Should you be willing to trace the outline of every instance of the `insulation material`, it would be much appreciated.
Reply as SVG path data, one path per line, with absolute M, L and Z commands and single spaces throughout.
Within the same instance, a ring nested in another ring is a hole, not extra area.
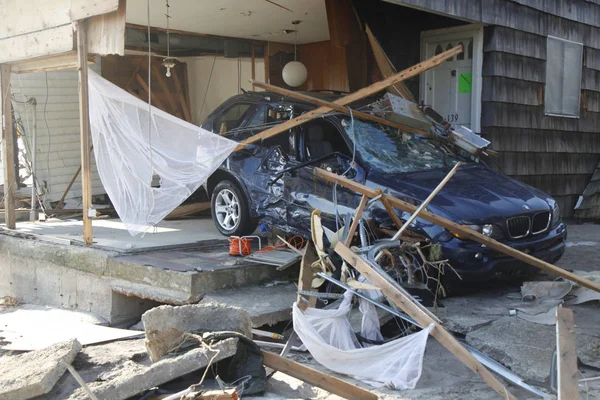
M 303 312 L 295 303 L 293 307 L 293 317 L 294 329 L 313 357 L 322 365 L 335 372 L 352 376 L 373 386 L 385 386 L 397 389 L 413 389 L 421 376 L 424 353 L 429 333 L 433 328 L 433 324 L 421 331 L 383 344 L 363 348 L 358 342 L 347 318 L 352 306 L 352 293 L 346 292 L 343 301 L 338 309 L 321 309 L 309 308 Z M 371 333 L 366 333 L 363 326 L 363 333 L 370 337 L 373 333 L 371 325 Z
M 152 106 L 150 130 L 148 105 L 90 70 L 89 77 L 90 122 L 96 162 L 101 180 L 119 216 L 132 235 L 140 234 L 158 223 L 203 184 L 234 150 L 238 143 L 220 136 L 177 118 Z M 160 178 L 160 187 L 152 187 L 153 174 Z

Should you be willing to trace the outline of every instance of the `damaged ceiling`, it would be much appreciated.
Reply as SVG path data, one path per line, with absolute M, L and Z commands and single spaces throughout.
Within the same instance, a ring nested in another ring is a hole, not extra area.
M 294 30 L 292 22 L 298 20 L 302 21 L 298 28 L 297 40 L 299 44 L 329 40 L 329 31 L 324 0 L 248 0 L 244 1 L 228 0 L 179 0 L 170 2 L 169 14 L 172 16 L 169 22 L 171 29 L 196 33 L 287 43 L 294 44 L 294 35 L 283 30 Z M 147 0 L 128 0 L 126 22 L 134 24 L 147 25 Z M 150 0 L 151 27 L 166 28 L 166 0 Z

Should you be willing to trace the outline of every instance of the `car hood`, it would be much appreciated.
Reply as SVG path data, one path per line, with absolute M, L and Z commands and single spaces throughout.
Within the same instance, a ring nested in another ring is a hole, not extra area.
M 461 167 L 431 202 L 429 207 L 433 212 L 435 208 L 441 208 L 448 217 L 452 216 L 455 222 L 475 224 L 498 221 L 515 215 L 544 210 L 551 210 L 548 201 L 550 197 L 541 191 L 477 164 L 469 164 Z M 378 176 L 369 176 L 370 180 L 375 186 L 385 188 L 398 197 L 413 200 L 419 203 L 424 201 L 450 170 L 431 170 L 416 172 Z

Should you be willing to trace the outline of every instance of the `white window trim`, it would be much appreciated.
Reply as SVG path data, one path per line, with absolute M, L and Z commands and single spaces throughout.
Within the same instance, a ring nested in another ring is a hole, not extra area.
M 421 39 L 420 43 L 421 55 L 421 60 L 426 60 L 426 54 L 424 42 L 427 38 L 444 35 L 444 38 L 450 40 L 463 38 L 465 32 L 473 32 L 473 74 L 474 78 L 472 82 L 473 86 L 471 104 L 471 130 L 479 134 L 481 131 L 481 108 L 482 86 L 483 45 L 483 25 L 479 24 L 470 24 L 456 27 L 431 30 L 421 32 Z M 425 72 L 420 75 L 420 90 L 419 97 L 420 101 L 424 101 L 425 85 Z
M 545 76 L 544 87 L 544 116 L 576 119 L 581 119 L 581 99 L 582 85 L 580 80 L 578 104 L 579 104 L 579 114 L 577 115 L 558 114 L 556 113 L 546 112 L 546 87 L 548 83 Z M 583 78 L 583 74 L 585 51 L 585 47 L 583 43 L 570 40 L 550 35 L 548 35 L 546 39 L 546 46 L 548 46 L 548 40 L 549 38 L 558 40 L 582 46 L 581 72 L 581 79 Z M 546 55 L 546 64 L 548 61 L 548 55 Z M 544 72 L 546 76 L 546 68 Z M 544 67 L 547 68 L 547 65 Z

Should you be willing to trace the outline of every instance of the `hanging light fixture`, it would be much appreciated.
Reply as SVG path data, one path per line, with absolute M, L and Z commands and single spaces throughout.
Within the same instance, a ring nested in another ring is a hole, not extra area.
M 173 57 L 170 57 L 170 40 L 169 21 L 171 17 L 169 11 L 170 6 L 169 4 L 169 0 L 166 0 L 166 26 L 167 48 L 167 58 L 163 59 L 162 66 L 166 68 L 166 77 L 171 77 L 171 69 L 176 66 L 177 59 Z
M 291 22 L 295 26 L 294 55 L 294 61 L 287 63 L 284 67 L 282 71 L 282 75 L 284 82 L 288 85 L 292 87 L 298 87 L 305 83 L 307 76 L 308 71 L 305 65 L 297 60 L 297 35 L 298 31 L 297 27 L 302 21 L 297 20 Z

